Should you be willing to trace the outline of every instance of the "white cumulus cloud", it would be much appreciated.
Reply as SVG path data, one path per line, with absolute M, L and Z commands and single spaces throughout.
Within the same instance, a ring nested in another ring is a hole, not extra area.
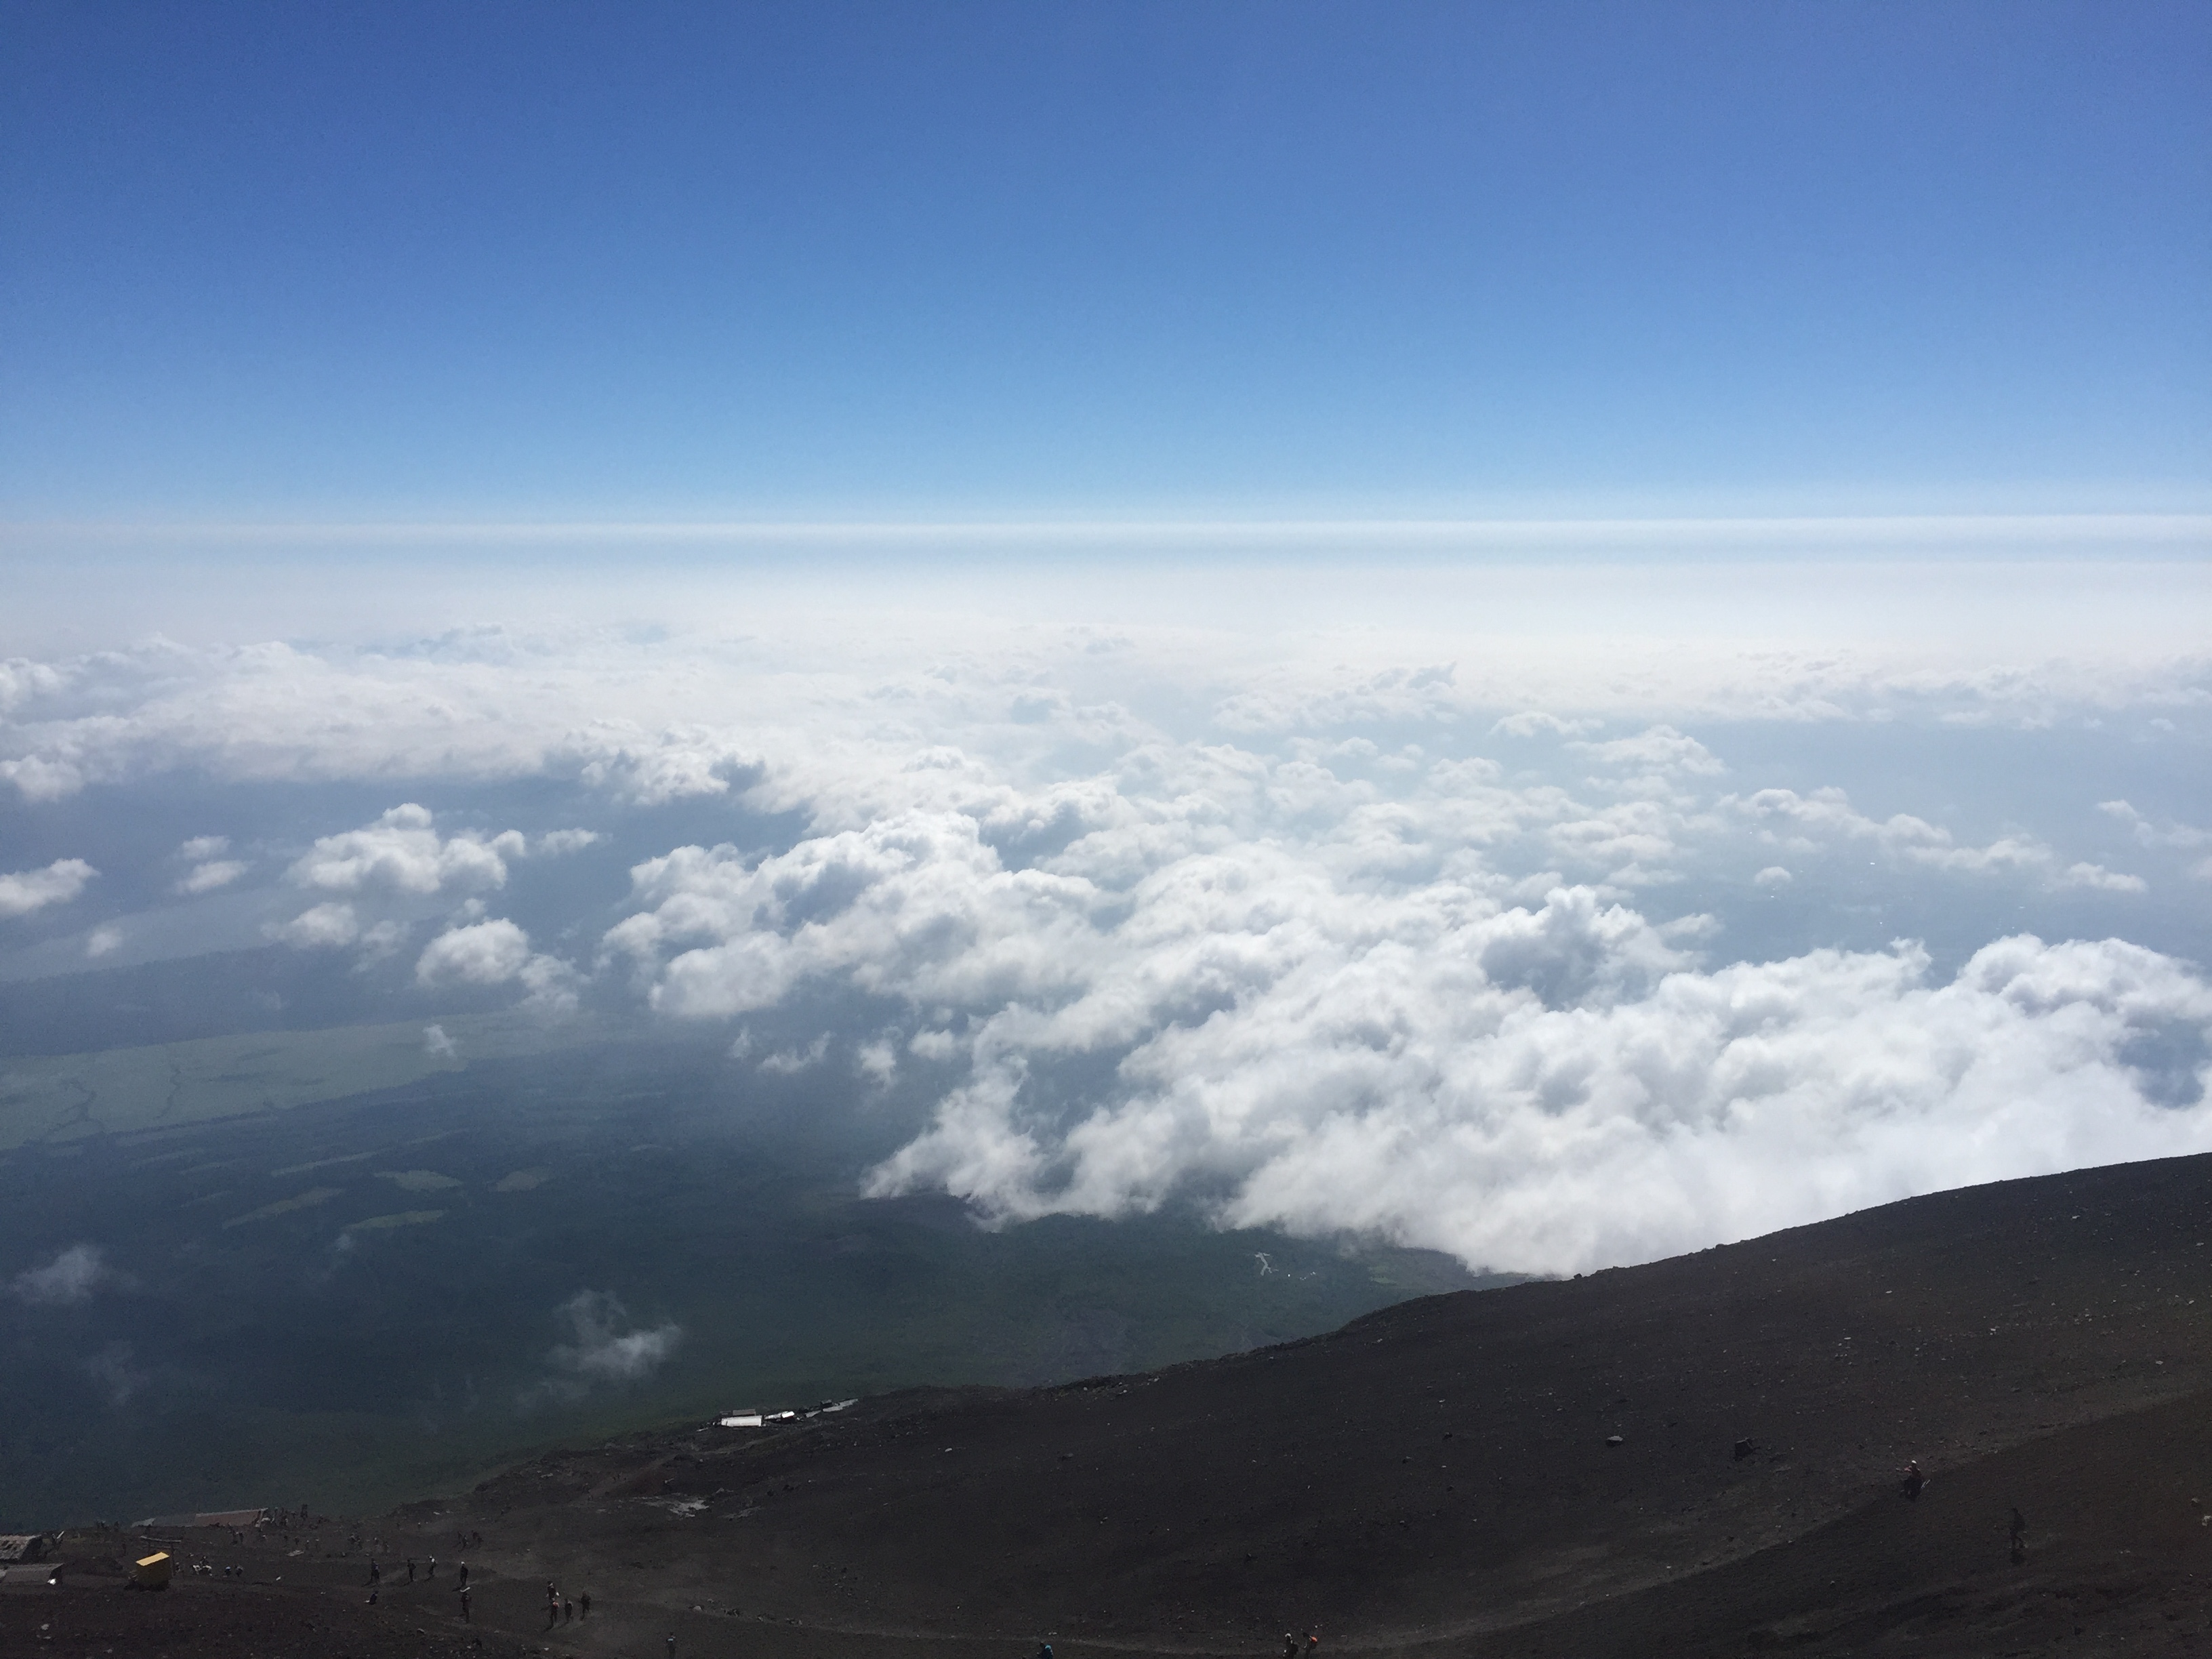
M 424 950 L 416 966 L 416 979 L 423 985 L 456 984 L 488 986 L 501 984 L 520 975 L 532 955 L 527 933 L 510 921 L 493 920 L 448 930 L 437 937 Z
M 83 859 L 60 859 L 41 869 L 0 874 L 0 919 L 13 918 L 74 900 L 99 872 Z
M 518 832 L 509 831 L 488 840 L 467 833 L 441 837 L 431 811 L 411 802 L 389 810 L 369 826 L 319 839 L 289 871 L 289 878 L 299 885 L 322 891 L 350 894 L 374 891 L 412 895 L 499 888 L 507 881 L 506 858 L 522 854 L 526 841 Z
M 332 901 L 314 906 L 272 930 L 274 936 L 287 944 L 304 949 L 334 948 L 351 944 L 362 936 L 362 926 L 354 907 L 345 902 Z
M 1420 956 L 1381 947 L 1322 960 L 1231 1011 L 1150 1035 L 1120 1062 L 1121 1093 L 1069 1117 L 1029 1091 L 1036 1050 L 1009 1042 L 949 1097 L 931 1129 L 877 1171 L 875 1192 L 944 1186 L 998 1216 L 1125 1213 L 1195 1189 L 1231 1224 L 1376 1233 L 1493 1267 L 1564 1272 L 1659 1255 L 1933 1189 L 2106 1161 L 2212 1149 L 2203 1068 L 2147 1076 L 2154 1037 L 2169 1030 L 2212 1033 L 2212 987 L 2187 966 L 2118 942 L 2051 945 L 2026 936 L 1987 946 L 1951 981 L 1931 983 L 1924 954 L 1909 946 L 1875 955 L 1824 951 L 1778 963 L 1650 975 L 1648 944 L 1618 973 L 1579 974 L 1568 1002 L 1485 970 L 1496 925 L 1477 924 Z M 1587 927 L 1577 936 L 1601 962 L 1619 952 Z
M 414 978 L 423 987 L 458 986 L 495 987 L 518 981 L 527 989 L 532 1004 L 544 1009 L 566 1008 L 574 1005 L 577 976 L 572 967 L 552 957 L 533 952 L 526 932 L 509 920 L 494 919 L 447 929 L 426 946 L 416 963 Z
M 197 865 L 175 884 L 177 892 L 189 896 L 216 890 L 235 882 L 249 867 L 246 861 L 233 860 L 211 860 Z

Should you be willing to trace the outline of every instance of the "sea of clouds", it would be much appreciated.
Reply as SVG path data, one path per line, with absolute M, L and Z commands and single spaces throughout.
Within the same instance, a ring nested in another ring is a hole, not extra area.
M 1800 635 L 1508 629 L 1477 613 L 1376 623 L 1313 612 L 1243 627 L 1148 617 L 1135 623 L 737 601 L 689 619 L 478 628 L 378 639 L 140 644 L 0 663 L 0 824 L 49 856 L 0 870 L 0 972 L 19 978 L 248 947 L 398 967 L 415 994 L 493 995 L 557 1019 L 580 1006 L 727 1037 L 733 1064 L 818 1073 L 852 1097 L 922 1103 L 904 1146 L 866 1177 L 870 1192 L 950 1191 L 992 1224 L 1198 1202 L 1224 1224 L 1377 1236 L 1496 1269 L 1564 1273 L 1649 1258 L 1943 1187 L 2212 1148 L 2203 927 L 2212 914 L 2212 658 L 2106 638 L 2077 652 Z M 264 820 L 222 815 L 230 798 L 298 803 Z M 137 839 L 95 833 L 125 814 Z

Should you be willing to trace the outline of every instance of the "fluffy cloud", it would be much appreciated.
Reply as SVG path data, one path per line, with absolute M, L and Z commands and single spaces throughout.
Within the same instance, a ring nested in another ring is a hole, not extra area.
M 286 872 L 289 885 L 333 896 L 267 929 L 268 937 L 301 949 L 358 947 L 373 957 L 398 950 L 413 927 L 445 901 L 460 898 L 462 916 L 481 915 L 479 895 L 507 884 L 509 860 L 530 856 L 532 850 L 522 832 L 441 834 L 429 810 L 411 802 L 390 809 L 366 826 L 319 838 Z M 417 979 L 423 983 L 497 985 L 515 979 L 532 963 L 526 942 L 512 922 L 452 929 L 434 941 L 418 963 Z M 540 838 L 539 853 L 556 854 L 576 850 L 595 838 L 588 831 L 556 831 Z M 548 991 L 550 968 L 539 969 L 532 989 Z M 197 867 L 188 883 L 224 866 Z
M 2048 854 L 1966 848 L 1919 818 L 1866 819 L 1837 791 L 1637 805 L 1647 820 L 1582 807 L 1549 785 L 1512 787 L 1493 766 L 1439 762 L 1391 797 L 1309 761 L 1154 747 L 1106 779 L 1023 795 L 938 760 L 911 806 L 766 856 L 688 847 L 635 868 L 635 913 L 607 934 L 608 957 L 638 970 L 663 1013 L 703 1019 L 744 1015 L 839 990 L 911 1010 L 907 1052 L 951 1072 L 930 1127 L 871 1177 L 877 1194 L 941 1188 L 1007 1221 L 1061 1212 L 1113 1216 L 1196 1194 L 1230 1224 L 1377 1233 L 1493 1267 L 1563 1271 L 1650 1256 L 1949 1184 L 2212 1146 L 2201 1064 L 2157 1060 L 2212 1034 L 2212 989 L 2185 963 L 2124 944 L 1999 940 L 1942 983 L 1917 945 L 1712 967 L 1692 953 L 1715 930 L 1698 915 L 1662 925 L 1599 887 L 1559 883 L 1535 892 L 1499 865 L 1517 850 L 1613 865 L 1640 823 L 1645 840 L 1628 855 L 1656 865 L 1714 836 L 1814 854 L 1867 842 L 1916 868 L 2052 884 L 2078 877 Z M 1638 777 L 1713 770 L 1665 734 L 1596 758 Z
M 623 1384 L 643 1380 L 669 1361 L 681 1346 L 684 1334 L 681 1326 L 671 1322 L 649 1328 L 635 1328 L 622 1302 L 611 1293 L 584 1289 L 561 1307 L 556 1316 L 569 1333 L 569 1340 L 554 1347 L 546 1358 L 553 1375 L 543 1389 L 557 1398 L 574 1401 L 599 1384 Z
M 416 963 L 416 981 L 428 986 L 451 984 L 486 986 L 501 984 L 517 976 L 527 964 L 532 954 L 527 934 L 510 921 L 493 920 L 447 931 L 431 942 Z
M 362 937 L 362 928 L 354 906 L 343 902 L 330 902 L 310 908 L 273 930 L 274 936 L 284 943 L 303 949 L 336 948 L 351 944 Z
M 1567 1268 L 1644 1255 L 1942 1184 L 2201 1145 L 2204 982 L 2195 969 L 2121 942 L 2042 944 L 2020 930 L 2130 932 L 2188 949 L 2164 912 L 2203 890 L 2170 878 L 2197 831 L 2115 802 L 2087 827 L 2039 787 L 1995 801 L 1954 757 L 2002 727 L 2002 783 L 2050 732 L 2185 746 L 2212 711 L 2212 673 L 2200 658 L 1934 662 L 1863 650 L 1330 627 L 1306 634 L 817 620 L 799 610 L 685 633 L 471 631 L 380 649 L 144 649 L 10 670 L 0 690 L 0 775 L 41 800 L 191 768 L 221 781 L 366 781 L 440 802 L 515 778 L 603 830 L 479 831 L 411 804 L 317 840 L 288 872 L 294 908 L 270 935 L 303 947 L 416 951 L 414 981 L 565 1005 L 592 975 L 610 1006 L 625 986 L 660 1018 L 755 1022 L 770 1071 L 848 1060 L 872 1091 L 925 1103 L 924 1127 L 874 1177 L 878 1191 L 943 1188 L 1002 1221 L 1063 1210 L 1114 1215 L 1191 1195 L 1226 1221 L 1375 1231 L 1500 1267 Z M 540 951 L 521 924 L 485 912 L 496 893 L 544 939 L 608 913 L 552 862 L 607 834 L 633 864 L 631 895 L 581 969 Z M 182 849 L 194 882 L 243 862 L 207 837 Z M 1862 812 L 1822 757 L 1842 761 L 1858 793 L 1911 810 Z M 578 1356 L 643 1334 L 603 1321 Z M 2071 779 L 2079 742 L 2041 771 Z M 2134 785 L 2083 780 L 2086 802 Z
M 103 1288 L 124 1285 L 125 1278 L 107 1267 L 99 1247 L 81 1243 L 61 1250 L 50 1263 L 18 1273 L 9 1283 L 9 1291 L 18 1299 L 31 1305 L 64 1306 L 85 1303 Z
M 1002 1052 L 948 1100 L 933 1128 L 877 1172 L 876 1191 L 942 1184 L 998 1215 L 1126 1212 L 1196 1183 L 1233 1224 L 1372 1231 L 1493 1267 L 1565 1272 L 1664 1254 L 1928 1190 L 2104 1161 L 2212 1148 L 2201 1043 L 2212 1027 L 2212 988 L 2180 963 L 2118 943 L 2052 946 L 2027 937 L 1992 944 L 1948 983 L 1930 983 L 1925 955 L 1910 947 L 1877 955 L 1821 952 L 1783 962 L 1669 973 L 1630 996 L 1602 992 L 1564 1004 L 1481 972 L 1479 928 L 1427 958 L 1370 951 L 1294 977 L 1231 1013 L 1160 1031 L 1120 1062 L 1125 1096 L 1059 1121 L 1025 1094 L 1023 1052 Z M 2160 1062 L 2160 1036 L 2186 1031 L 2197 1064 Z
M 368 827 L 321 838 L 290 867 L 289 878 L 299 885 L 320 891 L 349 894 L 377 891 L 416 896 L 498 888 L 507 880 L 506 858 L 523 855 L 526 838 L 513 830 L 487 840 L 466 833 L 442 838 L 434 827 L 434 814 L 420 805 L 408 803 L 387 811 Z
M 196 865 L 175 884 L 177 892 L 190 896 L 216 890 L 235 882 L 249 867 L 245 861 L 232 860 L 211 860 Z
M 75 899 L 99 872 L 82 859 L 62 859 L 41 869 L 0 875 L 0 919 L 12 918 Z
M 511 921 L 495 919 L 448 929 L 432 940 L 419 957 L 414 974 L 417 983 L 428 988 L 451 986 L 495 987 L 519 981 L 526 988 L 534 1006 L 562 1008 L 574 1005 L 575 976 L 574 970 L 556 958 L 532 952 L 527 933 Z

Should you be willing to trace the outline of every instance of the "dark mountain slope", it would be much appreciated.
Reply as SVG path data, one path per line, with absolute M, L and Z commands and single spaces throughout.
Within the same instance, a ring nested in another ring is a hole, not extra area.
M 1908 1456 L 1939 1474 L 2037 1437 L 2212 1387 L 2205 1240 L 2212 1240 L 2212 1159 L 2185 1159 L 1945 1194 L 1646 1267 L 1402 1304 L 1317 1340 L 1214 1362 L 1033 1394 L 884 1400 L 761 1443 L 715 1431 L 516 1471 L 471 1497 L 466 1509 L 548 1573 L 599 1577 L 617 1596 L 715 1601 L 783 1623 L 1091 1638 L 1162 1647 L 1246 1648 L 1317 1621 L 1334 1642 L 1397 1644 L 1504 1627 L 1734 1561 L 1848 1516 L 1888 1490 Z M 703 1498 L 696 1516 L 653 1505 Z
M 477 1627 L 542 1631 L 545 1580 L 594 1595 L 592 1620 L 544 1635 L 556 1651 L 656 1653 L 672 1631 L 684 1655 L 845 1656 L 1025 1650 L 1048 1634 L 1062 1655 L 1276 1651 L 1285 1627 L 1319 1627 L 1327 1646 L 1454 1654 L 2029 1652 L 2088 1635 L 2179 1643 L 2204 1627 L 2198 1574 L 2212 1565 L 2212 1427 L 2211 1158 L 2197 1157 L 1945 1194 L 1648 1267 L 1402 1304 L 1316 1340 L 1198 1364 L 1030 1393 L 969 1391 L 887 1396 L 780 1431 L 685 1431 L 546 1456 L 451 1499 L 369 1523 L 400 1553 L 452 1554 L 457 1529 L 477 1530 Z M 394 1590 L 387 1613 L 443 1630 L 454 1603 L 447 1586 Z M 362 1567 L 309 1554 L 287 1577 L 349 1583 Z M 1917 1504 L 1897 1495 L 1895 1479 L 1915 1455 L 1935 1480 Z M 2026 1560 L 2008 1559 L 2006 1519 L 2014 1503 L 2030 1517 Z
M 2189 1649 L 2212 1638 L 2212 1395 L 2200 1395 L 2039 1438 L 1953 1469 L 1911 1503 L 1887 1491 L 1812 1534 L 1688 1578 L 1597 1603 L 1484 1640 L 1481 1651 L 1498 1656 L 1571 1653 L 1593 1659 L 1649 1653 L 1660 1638 L 1668 1653 L 1686 1656 L 1783 1650 L 1907 1656 L 2076 1650 L 2081 1638 L 2125 1640 L 2133 1650 Z M 2027 1523 L 2019 1560 L 2009 1550 L 2009 1514 L 2017 1504 Z

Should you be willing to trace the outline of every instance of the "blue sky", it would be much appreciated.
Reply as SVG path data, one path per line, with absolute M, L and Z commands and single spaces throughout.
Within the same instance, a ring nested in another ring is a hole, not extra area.
M 80 5 L 1 8 L 0 516 L 22 520 L 1549 514 L 2203 510 L 2212 410 L 2212 11 L 2190 5 Z

